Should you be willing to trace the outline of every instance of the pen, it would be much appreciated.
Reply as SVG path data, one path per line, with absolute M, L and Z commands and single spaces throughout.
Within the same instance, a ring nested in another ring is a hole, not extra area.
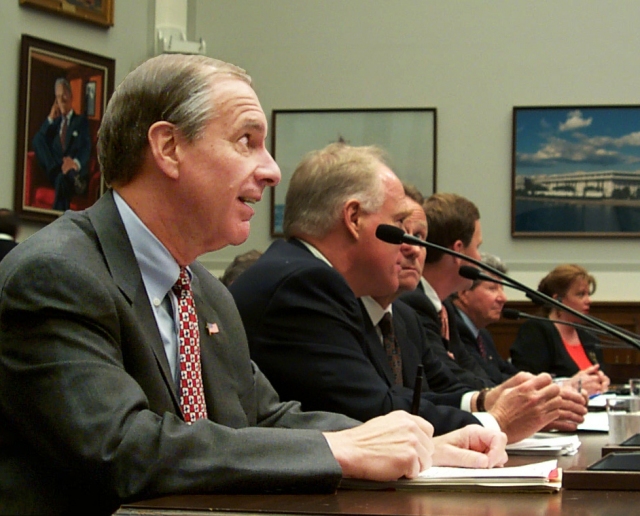
M 423 376 L 423 365 L 419 363 L 417 370 L 414 388 L 412 406 L 411 410 L 411 414 L 415 415 L 419 415 L 422 386 Z
M 579 378 L 577 387 L 578 393 L 581 393 L 582 389 L 582 380 L 583 379 Z

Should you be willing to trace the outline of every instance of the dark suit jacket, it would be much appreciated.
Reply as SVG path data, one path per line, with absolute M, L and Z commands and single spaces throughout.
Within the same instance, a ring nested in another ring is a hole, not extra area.
M 491 380 L 497 385 L 510 378 L 519 370 L 509 362 L 503 359 L 498 352 L 490 332 L 484 328 L 479 330 L 482 338 L 486 353 L 486 358 L 482 356 L 478 347 L 477 339 L 460 314 L 460 311 L 454 304 L 456 317 L 456 325 L 461 340 L 469 354 L 485 371 Z
M 285 492 L 332 492 L 341 478 L 341 470 L 319 429 L 344 429 L 357 423 L 338 414 L 301 413 L 297 402 L 281 403 L 268 381 L 251 361 L 241 321 L 228 290 L 198 263 L 191 264 L 193 289 L 200 327 L 203 379 L 209 418 L 187 426 L 183 421 L 163 345 L 128 237 L 109 191 L 87 212 L 69 212 L 18 246 L 0 265 L 0 513 L 110 514 L 124 501 L 184 493 Z M 205 323 L 216 323 L 220 332 L 209 336 Z
M 432 349 L 435 354 L 451 371 L 461 382 L 476 389 L 495 386 L 482 367 L 477 364 L 464 347 L 459 335 L 455 318 L 455 309 L 449 301 L 443 302 L 443 307 L 447 309 L 449 324 L 450 339 L 448 341 L 441 336 L 441 323 L 439 315 L 434 305 L 429 299 L 420 285 L 414 291 L 401 294 L 400 299 L 415 310 L 421 322 L 427 337 L 427 343 Z M 447 352 L 454 354 L 455 360 L 451 359 Z
M 67 129 L 65 147 L 62 146 L 59 135 L 62 117 L 57 117 L 51 124 L 46 118 L 33 140 L 33 147 L 39 163 L 51 179 L 51 171 L 60 167 L 64 156 L 68 156 L 79 161 L 81 167 L 79 175 L 86 180 L 91 150 L 91 140 L 88 121 L 85 115 L 79 115 L 74 112 L 71 117 Z
M 520 369 L 534 373 L 547 372 L 558 377 L 571 377 L 580 370 L 566 350 L 559 333 L 554 324 L 550 321 L 529 320 L 522 324 L 514 342 L 511 347 L 510 352 L 513 364 Z M 598 346 L 599 340 L 595 335 L 585 330 L 578 329 L 578 335 L 588 357 L 592 363 L 602 362 L 602 352 Z
M 15 247 L 19 244 L 16 241 L 12 240 L 8 240 L 0 239 L 0 261 Z
M 360 420 L 367 420 L 399 409 L 410 410 L 416 369 L 423 352 L 406 343 L 402 346 L 404 386 L 394 386 L 386 356 L 368 316 L 364 317 L 363 309 L 345 280 L 335 269 L 312 255 L 300 241 L 279 240 L 273 243 L 254 265 L 242 274 L 230 287 L 246 328 L 252 357 L 270 379 L 282 399 L 299 399 L 304 410 L 329 410 L 342 413 Z M 440 395 L 430 392 L 423 395 L 420 414 L 433 424 L 438 435 L 477 421 L 472 415 L 450 406 L 436 406 L 431 402 L 440 396 L 442 402 L 459 402 L 463 388 L 459 392 Z M 406 326 L 406 334 L 412 334 L 420 328 L 414 319 L 413 326 Z

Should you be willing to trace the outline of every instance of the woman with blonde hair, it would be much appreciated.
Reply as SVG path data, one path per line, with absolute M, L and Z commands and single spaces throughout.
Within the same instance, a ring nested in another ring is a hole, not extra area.
M 535 373 L 547 372 L 559 378 L 569 377 L 572 384 L 579 385 L 590 394 L 605 392 L 608 388 L 610 382 L 608 377 L 599 369 L 602 356 L 598 338 L 591 332 L 564 323 L 584 324 L 582 319 L 560 308 L 544 306 L 543 310 L 549 321 L 529 320 L 522 325 L 510 350 L 512 362 L 517 368 Z M 596 280 L 584 267 L 574 264 L 565 264 L 557 266 L 539 282 L 538 291 L 585 315 L 589 313 L 592 295 L 596 288 Z

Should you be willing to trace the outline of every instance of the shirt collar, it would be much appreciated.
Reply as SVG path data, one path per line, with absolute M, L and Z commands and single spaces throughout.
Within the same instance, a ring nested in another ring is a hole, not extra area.
M 456 310 L 461 317 L 465 323 L 469 328 L 473 334 L 476 339 L 477 339 L 479 332 L 479 330 L 476 325 L 475 325 L 464 311 L 457 307 L 456 306 Z
M 377 326 L 380 321 L 386 313 L 392 314 L 392 306 L 391 304 L 385 309 L 382 308 L 379 303 L 369 296 L 364 296 L 360 298 L 374 326 Z
M 333 266 L 329 261 L 316 247 L 309 243 L 303 240 L 298 238 L 297 240 L 301 242 L 315 257 L 321 260 L 330 266 L 333 267 Z
M 118 193 L 114 191 L 114 200 L 121 217 L 138 263 L 144 284 L 151 303 L 164 298 L 178 279 L 180 272 L 180 267 L 168 250 L 146 226 Z
M 433 288 L 424 277 L 421 277 L 420 281 L 426 295 L 431 302 L 434 306 L 437 312 L 440 312 L 442 308 L 442 303 L 439 297 L 436 292 Z

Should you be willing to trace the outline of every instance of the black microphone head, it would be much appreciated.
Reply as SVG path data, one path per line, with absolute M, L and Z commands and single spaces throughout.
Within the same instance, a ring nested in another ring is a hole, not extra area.
M 520 313 L 518 310 L 506 308 L 503 308 L 501 314 L 505 319 L 509 319 L 516 320 L 520 318 Z
M 388 243 L 395 244 L 402 244 L 405 233 L 401 228 L 395 226 L 384 224 L 380 224 L 376 230 L 376 237 L 381 240 Z
M 459 275 L 466 279 L 475 280 L 479 279 L 482 272 L 481 270 L 475 267 L 466 265 L 462 265 L 459 269 Z

